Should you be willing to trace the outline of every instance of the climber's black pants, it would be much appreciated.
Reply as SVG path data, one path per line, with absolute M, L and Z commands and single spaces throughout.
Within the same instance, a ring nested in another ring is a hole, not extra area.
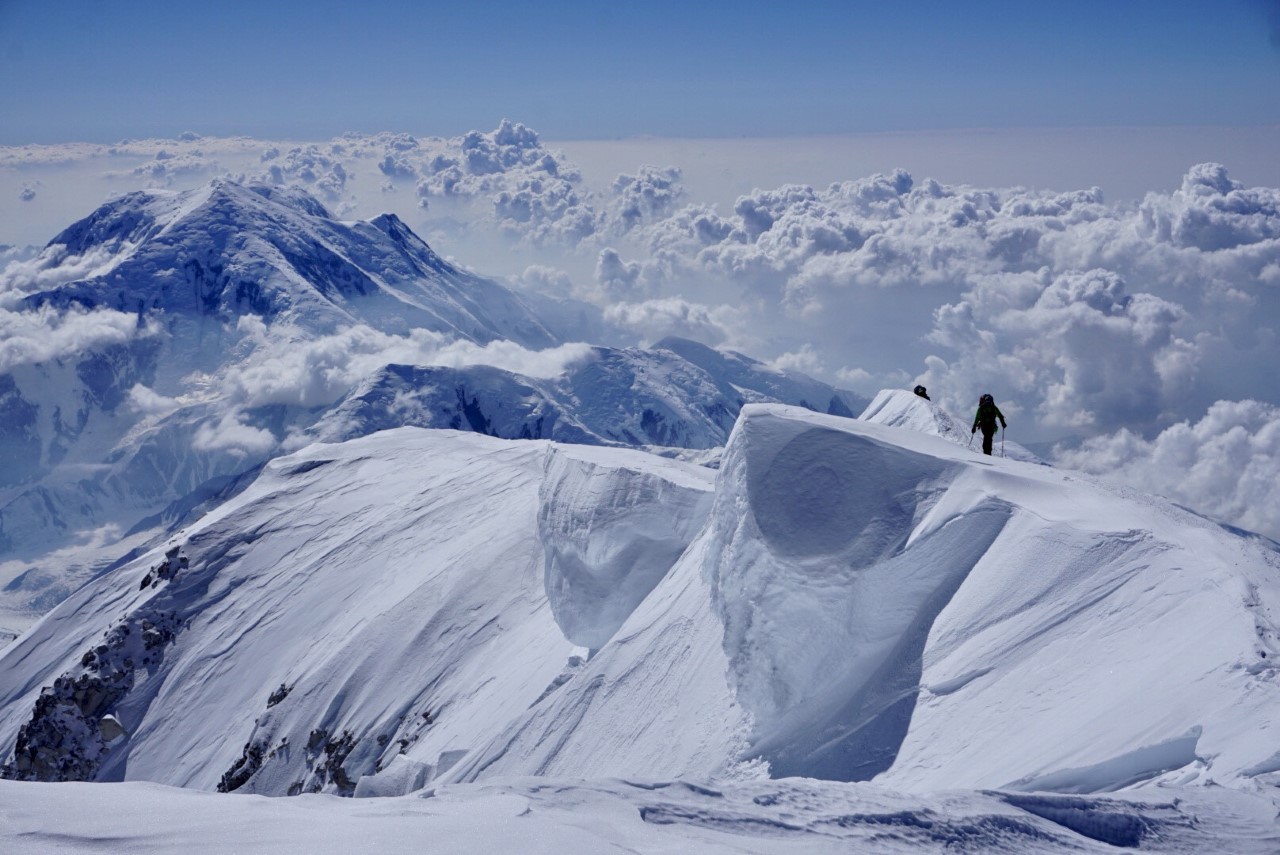
M 993 424 L 989 426 L 983 424 L 981 428 L 983 435 L 983 452 L 987 455 L 992 455 L 992 447 L 993 439 L 997 431 L 997 426 Z

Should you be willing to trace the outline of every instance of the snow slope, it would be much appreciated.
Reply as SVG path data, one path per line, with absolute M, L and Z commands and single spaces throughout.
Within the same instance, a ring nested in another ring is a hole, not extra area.
M 466 780 L 521 773 L 725 775 L 724 759 L 762 757 L 774 774 L 876 780 L 900 787 L 996 787 L 1092 792 L 1167 780 L 1245 784 L 1279 769 L 1268 732 L 1278 697 L 1275 672 L 1279 556 L 1267 544 L 1239 537 L 1162 501 L 1112 489 L 1045 467 L 987 458 L 930 435 L 760 405 L 745 409 L 723 460 L 712 516 L 700 537 L 615 637 L 561 693 L 526 714 L 453 773 Z M 661 732 L 660 752 L 643 749 Z
M 20 777 L 155 780 L 208 789 L 220 785 L 272 793 L 319 789 L 351 793 L 358 778 L 402 753 L 439 769 L 538 698 L 581 661 L 572 638 L 600 644 L 635 599 L 641 600 L 707 513 L 712 472 L 626 450 L 500 441 L 473 434 L 405 428 L 334 446 L 323 444 L 272 462 L 250 489 L 206 516 L 174 542 L 81 589 L 5 652 L 0 713 L 6 746 L 29 720 L 42 686 L 55 686 L 11 770 Z M 119 747 L 107 747 L 97 722 L 110 712 L 129 734 Z
M 39 779 L 136 780 L 254 792 L 402 793 L 431 781 L 494 781 L 520 775 L 729 781 L 788 776 L 867 781 L 916 792 L 969 787 L 1093 794 L 1134 787 L 1223 785 L 1250 790 L 1280 781 L 1274 739 L 1280 556 L 1269 542 L 1232 533 L 1167 503 L 1050 468 L 984 456 L 933 435 L 777 405 L 745 406 L 717 473 L 631 450 L 502 440 L 464 433 L 401 429 L 333 445 L 319 444 L 270 463 L 254 485 L 155 551 L 89 584 L 0 655 L 0 745 L 11 747 L 7 775 Z

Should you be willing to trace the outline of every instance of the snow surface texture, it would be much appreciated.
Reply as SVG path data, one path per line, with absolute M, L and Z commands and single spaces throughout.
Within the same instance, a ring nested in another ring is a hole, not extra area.
M 157 550 L 88 584 L 0 655 L 0 744 L 11 746 L 5 774 L 17 778 L 135 780 L 257 793 L 395 794 L 432 782 L 488 781 L 513 775 L 750 780 L 769 774 L 874 782 L 914 792 L 976 787 L 1086 794 L 1132 788 L 1223 784 L 1248 790 L 1280 780 L 1269 730 L 1277 702 L 1275 606 L 1280 595 L 1280 556 L 1263 541 L 1241 537 L 1168 504 L 1044 467 L 984 456 L 932 435 L 776 405 L 746 406 L 717 472 L 631 450 L 500 440 L 467 433 L 399 429 L 335 445 L 317 445 L 269 464 L 253 485 Z
M 1036 855 L 1043 853 L 1113 853 L 1122 847 L 1167 853 L 1272 854 L 1280 845 L 1272 799 L 1213 788 L 1109 798 L 993 793 L 904 794 L 869 785 L 794 779 L 719 785 L 618 780 L 588 781 L 552 778 L 434 787 L 408 797 L 371 800 L 308 795 L 286 800 L 249 796 L 231 798 L 143 783 L 111 786 L 0 783 L 0 847 L 30 855 L 55 855 L 78 850 L 117 855 L 146 851 L 191 853 L 270 852 L 274 855 L 347 855 L 351 853 L 489 852 L 564 853 L 588 852 L 809 853 L 888 853 L 972 852 Z

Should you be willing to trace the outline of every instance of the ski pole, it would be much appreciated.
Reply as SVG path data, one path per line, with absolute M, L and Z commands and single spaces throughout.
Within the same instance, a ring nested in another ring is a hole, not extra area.
M 975 434 L 976 433 L 971 431 L 971 437 L 969 443 L 967 447 L 971 449 L 973 441 Z
M 1005 457 L 1004 447 L 1004 443 L 1006 431 L 1006 427 L 1002 426 L 1001 431 L 1001 454 L 1002 458 Z

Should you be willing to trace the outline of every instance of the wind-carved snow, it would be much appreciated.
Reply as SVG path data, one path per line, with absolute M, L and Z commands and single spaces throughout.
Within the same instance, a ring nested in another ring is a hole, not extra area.
M 282 794 L 318 790 L 351 794 L 362 775 L 373 775 L 402 755 L 397 781 L 439 774 L 518 712 L 537 702 L 563 673 L 578 647 L 558 627 L 543 586 L 547 567 L 561 567 L 540 535 L 539 501 L 557 503 L 545 516 L 547 533 L 631 508 L 650 522 L 617 516 L 605 550 L 585 549 L 575 571 L 605 573 L 620 589 L 595 603 L 572 587 L 559 602 L 577 610 L 595 643 L 608 641 L 602 631 L 666 569 L 641 547 L 659 543 L 668 566 L 682 549 L 678 532 L 693 532 L 714 475 L 708 470 L 627 450 L 554 447 L 544 442 L 507 442 L 468 433 L 400 429 L 336 446 L 320 445 L 270 463 L 253 485 L 182 533 L 183 570 L 176 583 L 153 589 L 155 557 L 148 555 L 93 583 L 59 607 L 45 622 L 5 651 L 0 716 L 7 752 L 20 728 L 37 737 L 22 741 L 21 750 L 62 757 L 63 763 L 11 764 L 14 777 L 46 779 L 162 780 L 188 786 Z M 94 718 L 113 713 L 130 737 L 88 763 L 72 740 L 39 743 L 39 688 L 61 679 L 75 681 L 95 634 L 114 624 L 136 622 L 161 607 L 181 629 L 162 659 L 107 703 L 91 705 Z M 71 614 L 76 632 L 58 631 Z
M 1279 595 L 1276 554 L 1159 500 L 1109 488 L 1047 467 L 988 457 L 932 435 L 772 406 L 747 406 L 726 449 L 707 526 L 653 592 L 571 680 L 457 767 L 450 779 L 475 780 L 510 774 L 737 776 L 768 773 L 873 780 L 897 787 L 1038 786 L 1086 793 L 1160 782 L 1232 781 L 1266 768 L 1273 749 L 1257 740 L 1280 693 L 1273 678 L 1278 645 L 1269 615 Z M 649 750 L 661 732 L 661 751 Z
M 1011 513 L 1007 503 L 985 496 L 962 513 L 938 517 L 929 512 L 961 466 L 941 458 L 888 448 L 870 437 L 790 418 L 758 414 L 741 422 L 731 452 L 725 456 L 718 520 L 723 526 L 711 566 L 715 608 L 725 624 L 725 645 L 736 695 L 756 722 L 750 749 L 768 760 L 773 774 L 865 781 L 890 767 L 909 726 L 919 688 L 924 648 L 932 622 L 997 536 Z M 732 508 L 750 509 L 734 518 Z
M 544 583 L 552 613 L 566 638 L 578 645 L 592 649 L 603 647 L 667 573 L 705 522 L 710 506 L 712 477 L 677 467 L 651 474 L 619 469 L 605 458 L 596 462 L 583 450 L 562 454 L 552 445 L 540 493 L 538 531 L 546 552 Z

